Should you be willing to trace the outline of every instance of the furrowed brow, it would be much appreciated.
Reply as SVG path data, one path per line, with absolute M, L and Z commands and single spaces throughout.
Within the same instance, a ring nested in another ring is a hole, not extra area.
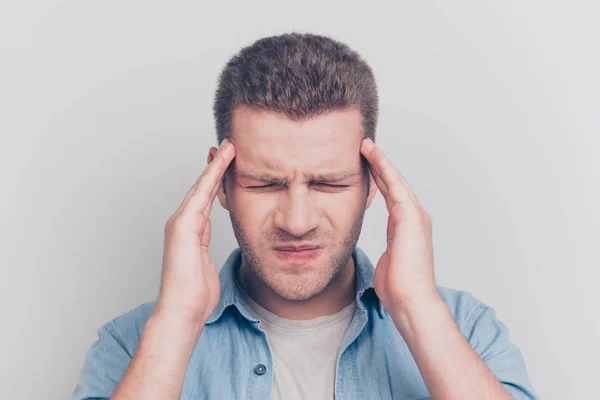
M 249 171 L 241 170 L 234 171 L 237 178 L 241 178 L 258 181 L 267 182 L 282 182 L 285 180 L 280 177 L 271 174 L 265 173 L 257 173 Z
M 356 179 L 360 177 L 360 172 L 350 171 L 341 171 L 337 172 L 324 174 L 317 174 L 312 177 L 313 180 L 319 182 L 337 182 L 352 178 Z
M 311 175 L 309 179 L 315 182 L 338 182 L 349 179 L 360 179 L 360 172 L 354 171 L 340 171 L 331 173 L 315 174 Z M 244 170 L 237 170 L 235 173 L 235 177 L 245 179 L 264 182 L 284 184 L 286 183 L 286 179 L 269 173 L 260 173 Z

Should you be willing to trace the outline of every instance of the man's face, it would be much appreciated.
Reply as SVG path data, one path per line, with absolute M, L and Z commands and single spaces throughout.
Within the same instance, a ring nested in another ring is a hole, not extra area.
M 232 141 L 236 148 L 236 156 L 226 174 L 226 193 L 219 193 L 220 203 L 229 210 L 234 231 L 245 261 L 259 280 L 281 297 L 291 300 L 307 300 L 322 292 L 346 265 L 359 237 L 364 213 L 375 193 L 375 185 L 372 181 L 370 197 L 367 192 L 368 174 L 363 165 L 359 149 L 363 138 L 360 112 L 354 109 L 333 112 L 300 122 L 291 120 L 280 114 L 241 107 L 235 110 L 232 121 Z

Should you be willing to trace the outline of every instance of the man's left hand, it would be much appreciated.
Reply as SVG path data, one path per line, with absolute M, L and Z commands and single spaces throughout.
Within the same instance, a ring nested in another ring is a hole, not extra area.
M 406 312 L 409 308 L 435 300 L 440 300 L 434 281 L 434 269 L 432 239 L 432 219 L 418 201 L 414 192 L 405 179 L 385 155 L 383 151 L 367 138 L 361 144 L 361 152 L 367 160 L 376 183 L 384 198 L 389 213 L 387 225 L 387 249 L 378 261 L 375 272 L 375 291 L 386 309 L 393 314 L 399 312 Z

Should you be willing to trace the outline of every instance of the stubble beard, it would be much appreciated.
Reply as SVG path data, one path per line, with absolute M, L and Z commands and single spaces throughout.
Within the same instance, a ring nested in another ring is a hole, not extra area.
M 316 277 L 312 274 L 308 276 L 301 274 L 294 276 L 287 276 L 285 280 L 277 279 L 265 259 L 265 254 L 251 245 L 244 232 L 234 211 L 230 208 L 229 212 L 235 236 L 245 261 L 255 276 L 266 286 L 279 296 L 288 300 L 301 301 L 310 299 L 321 293 L 336 279 L 346 266 L 351 257 L 360 236 L 364 215 L 364 210 L 354 220 L 350 231 L 340 244 L 334 246 L 333 252 L 329 254 L 328 260 L 325 267 L 321 269 Z M 290 240 L 290 235 L 283 231 L 270 233 L 266 243 L 289 243 L 294 241 L 309 240 L 306 236 L 301 239 Z M 326 240 L 332 238 L 331 234 L 317 236 L 330 246 L 332 242 Z M 269 247 L 263 250 L 271 251 L 273 247 Z

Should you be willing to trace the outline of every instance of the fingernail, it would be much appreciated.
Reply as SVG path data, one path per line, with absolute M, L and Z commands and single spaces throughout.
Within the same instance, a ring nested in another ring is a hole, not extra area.
M 228 139 L 224 139 L 221 144 L 219 148 L 219 149 L 226 150 L 231 144 Z

